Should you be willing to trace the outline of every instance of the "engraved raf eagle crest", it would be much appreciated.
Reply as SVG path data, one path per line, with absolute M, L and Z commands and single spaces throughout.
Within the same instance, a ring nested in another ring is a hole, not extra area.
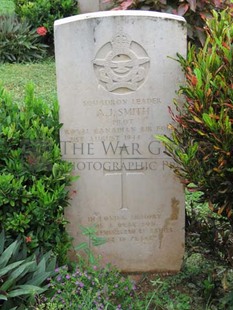
M 150 63 L 150 60 L 144 48 L 136 42 L 131 40 L 128 35 L 122 32 L 119 32 L 113 37 L 112 41 L 105 44 L 99 49 L 93 62 L 95 72 L 100 85 L 107 91 L 115 93 L 126 93 L 136 91 L 144 82 L 148 72 Z

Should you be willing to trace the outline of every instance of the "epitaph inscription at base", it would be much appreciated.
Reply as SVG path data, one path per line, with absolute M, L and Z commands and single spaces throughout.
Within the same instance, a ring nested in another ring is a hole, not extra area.
M 83 241 L 88 241 L 80 234 L 80 226 L 97 226 L 99 236 L 104 236 L 107 240 L 106 244 L 96 248 L 95 252 L 103 256 L 103 263 L 110 262 L 118 266 L 121 270 L 129 272 L 164 271 L 178 271 L 181 265 L 184 251 L 184 197 L 183 188 L 167 165 L 171 159 L 165 155 L 163 146 L 153 136 L 157 134 L 168 134 L 167 126 L 171 122 L 168 110 L 172 103 L 179 85 L 184 78 L 178 63 L 172 59 L 178 53 L 186 55 L 186 30 L 183 18 L 167 14 L 136 11 L 123 11 L 81 15 L 56 21 L 55 26 L 55 48 L 58 92 L 60 107 L 60 121 L 64 124 L 61 130 L 61 147 L 64 159 L 73 163 L 74 174 L 80 175 L 79 180 L 73 184 L 70 190 L 71 205 L 65 213 L 70 223 L 68 227 L 76 245 Z

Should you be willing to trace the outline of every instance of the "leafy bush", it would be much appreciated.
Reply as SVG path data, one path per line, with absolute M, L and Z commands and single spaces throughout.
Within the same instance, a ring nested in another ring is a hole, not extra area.
M 77 8 L 77 0 L 15 0 L 15 8 L 16 12 L 20 18 L 28 20 L 30 24 L 34 27 L 40 27 L 42 26 L 46 28 L 48 32 L 45 38 L 47 44 L 53 44 L 53 25 L 55 20 L 74 15 L 78 13 Z
M 68 191 L 66 187 L 70 184 L 72 178 L 70 174 L 72 168 L 71 164 L 62 160 L 59 145 L 59 131 L 60 125 L 58 119 L 58 104 L 49 105 L 34 96 L 33 89 L 33 85 L 27 87 L 24 103 L 20 106 L 12 102 L 11 97 L 5 92 L 3 88 L 0 88 L 0 200 L 0 226 L 5 229 L 6 233 L 14 239 L 19 235 L 23 235 L 27 242 L 28 250 L 32 251 L 36 248 L 42 248 L 47 251 L 52 249 L 54 253 L 59 255 L 59 260 L 64 262 L 70 243 L 70 239 L 65 229 L 66 221 L 63 214 L 65 208 L 68 204 Z
M 207 29 L 206 27 L 207 38 L 203 49 L 196 51 L 193 46 L 189 46 L 188 56 L 186 61 L 181 55 L 178 59 L 186 75 L 187 81 L 186 85 L 180 86 L 180 94 L 184 96 L 185 100 L 184 107 L 176 101 L 177 113 L 171 111 L 171 115 L 174 122 L 178 124 L 178 129 L 170 125 L 172 137 L 160 136 L 159 139 L 165 143 L 168 154 L 177 162 L 172 166 L 175 172 L 190 191 L 194 190 L 202 192 L 201 200 L 209 202 L 210 209 L 218 214 L 228 218 L 233 226 L 233 159 L 232 155 L 233 135 L 233 84 L 232 80 L 233 72 L 233 10 L 229 9 L 219 13 L 213 11 L 213 18 L 207 20 Z
M 24 62 L 36 60 L 41 59 L 46 55 L 46 50 L 47 46 L 41 43 L 40 37 L 35 29 L 31 29 L 31 27 L 27 21 L 20 22 L 15 16 L 1 16 L 0 19 L 0 62 Z
M 15 7 L 14 5 L 14 1 L 12 0 L 13 1 L 9 0 L 1 0 L 0 11 L 0 16 L 7 14 L 13 14 L 14 12 Z
M 188 25 L 188 38 L 198 45 L 203 44 L 205 37 L 203 28 L 205 25 L 205 17 L 208 17 L 213 9 L 217 10 L 222 10 L 232 5 L 231 0 L 218 0 L 220 1 L 212 0 L 107 0 L 107 2 L 113 2 L 115 7 L 114 9 L 118 9 L 122 10 L 131 9 L 148 10 L 161 12 L 175 14 L 179 15 L 184 16 L 187 21 Z
M 2 310 L 17 309 L 25 309 L 26 305 L 34 303 L 36 295 L 38 295 L 45 292 L 48 288 L 45 282 L 48 278 L 54 274 L 56 259 L 52 257 L 50 252 L 43 255 L 39 254 L 38 251 L 32 255 L 27 257 L 27 253 L 26 249 L 23 245 L 24 241 L 19 239 L 16 240 L 7 247 L 5 247 L 6 242 L 4 232 L 3 230 L 0 235 L 0 304 Z

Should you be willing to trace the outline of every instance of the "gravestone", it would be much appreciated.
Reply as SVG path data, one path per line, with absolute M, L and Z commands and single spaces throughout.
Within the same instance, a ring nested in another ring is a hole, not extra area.
M 95 253 L 103 256 L 103 263 L 110 262 L 122 270 L 128 272 L 165 271 L 175 272 L 180 268 L 184 251 L 184 195 L 182 186 L 167 165 L 170 160 L 165 154 L 162 144 L 154 138 L 154 134 L 169 134 L 168 125 L 171 121 L 167 108 L 172 105 L 176 90 L 184 79 L 179 64 L 171 58 L 176 58 L 176 53 L 186 55 L 186 33 L 185 22 L 182 17 L 161 13 L 137 11 L 119 11 L 94 13 L 66 18 L 55 22 L 55 45 L 58 97 L 60 105 L 60 120 L 63 125 L 60 134 L 63 158 L 73 163 L 75 175 L 81 176 L 70 188 L 71 206 L 67 208 L 66 215 L 70 223 L 67 228 L 74 239 L 74 245 L 87 240 L 80 232 L 80 226 L 88 227 L 95 224 L 98 230 L 98 235 L 106 237 L 107 243 L 93 249 Z
M 92 12 L 103 11 L 108 9 L 111 8 L 112 4 L 113 3 L 109 2 L 108 3 L 103 0 L 78 0 L 78 6 L 80 10 L 81 13 L 87 13 Z

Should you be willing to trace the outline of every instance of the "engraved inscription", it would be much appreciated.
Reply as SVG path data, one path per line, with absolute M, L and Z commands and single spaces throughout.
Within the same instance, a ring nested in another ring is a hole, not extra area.
M 173 227 L 169 225 L 162 225 L 162 221 L 161 214 L 157 213 L 158 214 L 131 214 L 129 218 L 123 215 L 121 216 L 88 216 L 88 223 L 91 225 L 95 224 L 98 229 L 98 235 L 103 236 L 110 242 L 145 242 L 149 243 L 155 240 L 160 241 L 162 235 L 174 233 Z M 160 249 L 162 244 L 159 244 Z
M 83 100 L 83 106 L 114 106 L 130 104 L 136 105 L 136 104 L 140 105 L 144 105 L 148 104 L 152 105 L 161 104 L 161 99 L 156 97 L 150 97 L 148 98 L 134 98 L 128 99 L 124 98 L 108 99 L 101 99 L 99 100 L 95 99 Z
M 105 90 L 115 93 L 128 93 L 137 90 L 144 82 L 148 72 L 150 60 L 146 52 L 142 46 L 136 42 L 132 41 L 127 34 L 123 33 L 122 29 L 113 37 L 112 41 L 107 43 L 100 48 L 93 62 L 95 72 L 100 85 L 104 87 Z

